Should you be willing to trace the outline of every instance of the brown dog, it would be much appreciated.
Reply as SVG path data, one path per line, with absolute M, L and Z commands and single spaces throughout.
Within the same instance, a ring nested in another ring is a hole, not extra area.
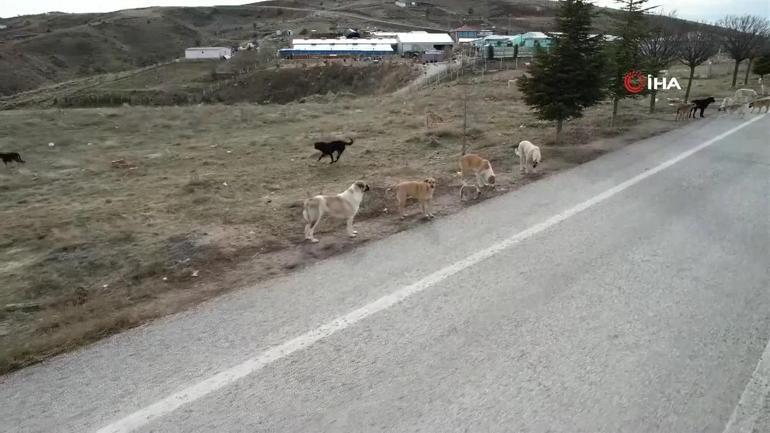
M 690 111 L 695 107 L 693 104 L 686 103 L 682 103 L 675 106 L 676 111 L 676 115 L 675 119 L 676 121 L 683 120 L 687 117 Z
M 423 214 L 430 219 L 434 217 L 431 209 L 432 201 L 437 182 L 434 178 L 428 178 L 422 181 L 408 181 L 397 184 L 397 198 L 399 206 L 399 213 L 402 219 L 406 217 L 404 208 L 409 197 L 415 198 L 419 201 Z
M 488 160 L 474 154 L 463 155 L 460 161 L 460 171 L 458 174 L 463 178 L 463 184 L 460 190 L 460 197 L 462 201 L 464 189 L 467 185 L 464 178 L 472 176 L 475 178 L 475 186 L 478 197 L 481 193 L 480 187 L 484 186 L 495 185 L 495 175 L 490 163 Z

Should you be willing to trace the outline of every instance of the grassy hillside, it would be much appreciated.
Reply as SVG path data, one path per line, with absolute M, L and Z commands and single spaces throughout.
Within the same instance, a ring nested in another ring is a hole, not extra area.
M 433 0 L 419 3 L 416 7 L 399 8 L 390 0 L 331 1 L 327 0 L 277 0 L 241 6 L 184 8 L 179 7 L 135 9 L 103 14 L 66 14 L 56 13 L 0 19 L 8 27 L 0 31 L 0 95 L 7 95 L 80 77 L 121 71 L 168 61 L 181 56 L 185 47 L 197 45 L 235 45 L 247 40 L 260 40 L 275 34 L 276 30 L 291 29 L 297 34 L 304 31 L 333 32 L 338 26 L 371 29 L 419 29 L 442 30 L 455 27 L 464 22 L 482 22 L 501 31 L 550 30 L 557 3 L 543 0 L 490 0 L 482 2 L 459 0 Z M 610 31 L 617 16 L 617 11 L 603 9 L 594 20 L 598 31 Z

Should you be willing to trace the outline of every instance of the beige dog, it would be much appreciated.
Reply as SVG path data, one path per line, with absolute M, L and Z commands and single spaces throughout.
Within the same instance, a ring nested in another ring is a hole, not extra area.
M 515 151 L 515 154 L 520 158 L 520 172 L 528 172 L 527 164 L 531 164 L 534 172 L 537 166 L 541 161 L 541 155 L 540 148 L 528 141 L 525 140 L 520 142 Z
M 419 201 L 423 214 L 429 218 L 433 218 L 432 208 L 432 201 L 437 182 L 434 178 L 428 178 L 422 181 L 408 181 L 397 184 L 397 198 L 399 206 L 399 213 L 402 219 L 406 217 L 404 209 L 408 198 L 411 197 Z
M 369 186 L 365 183 L 361 181 L 357 181 L 342 193 L 334 196 L 319 195 L 305 200 L 303 211 L 303 217 L 306 223 L 305 228 L 305 239 L 315 243 L 319 242 L 314 236 L 314 232 L 324 215 L 328 214 L 332 217 L 347 220 L 347 232 L 350 237 L 355 237 L 358 232 L 353 229 L 353 220 L 357 213 L 363 199 L 364 193 L 370 190 Z
M 478 197 L 481 193 L 480 187 L 495 184 L 495 174 L 489 161 L 475 154 L 469 154 L 463 156 L 460 161 L 460 170 L 459 174 L 463 180 L 463 184 L 460 190 L 460 197 L 462 201 L 464 189 L 467 185 L 464 178 L 472 176 L 475 178 L 475 186 Z
M 675 106 L 676 110 L 676 115 L 675 119 L 676 121 L 683 120 L 687 117 L 689 113 L 694 106 L 693 104 L 686 103 L 682 103 Z
M 758 109 L 759 114 L 764 106 L 766 112 L 770 111 L 770 97 L 766 97 L 759 99 L 755 100 L 749 104 L 749 108 L 751 108 L 751 112 L 753 113 L 755 108 Z

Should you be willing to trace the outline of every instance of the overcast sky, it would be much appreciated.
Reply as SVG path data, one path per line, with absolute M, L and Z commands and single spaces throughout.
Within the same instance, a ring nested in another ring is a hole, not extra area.
M 105 12 L 123 9 L 153 6 L 193 6 L 234 5 L 255 2 L 259 0 L 70 0 L 66 1 L 56 0 L 0 0 L 0 17 L 9 17 L 18 15 L 42 13 L 50 11 L 73 12 Z M 693 20 L 708 21 L 713 21 L 720 18 L 727 13 L 736 15 L 751 14 L 770 18 L 770 0 L 651 0 L 650 4 L 666 4 L 664 10 L 668 12 L 674 9 L 679 17 Z M 598 5 L 615 7 L 617 3 L 612 0 L 595 0 Z

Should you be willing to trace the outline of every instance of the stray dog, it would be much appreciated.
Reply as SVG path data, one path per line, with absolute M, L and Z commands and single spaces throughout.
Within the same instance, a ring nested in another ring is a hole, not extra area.
M 770 97 L 766 97 L 754 101 L 750 103 L 749 104 L 749 109 L 750 107 L 753 114 L 755 108 L 757 108 L 760 114 L 763 107 L 766 109 L 766 112 L 770 111 Z
M 460 190 L 460 198 L 462 201 L 464 189 L 467 185 L 465 182 L 464 178 L 471 176 L 475 177 L 475 186 L 478 198 L 481 193 L 480 187 L 495 184 L 495 175 L 490 163 L 488 160 L 474 154 L 463 155 L 460 161 L 460 170 L 459 174 L 463 180 L 463 184 Z
M 527 164 L 531 164 L 534 172 L 541 159 L 541 155 L 540 148 L 528 141 L 525 140 L 520 142 L 515 150 L 515 154 L 520 158 L 520 172 L 528 172 Z
M 690 110 L 694 109 L 694 104 L 684 103 L 676 105 L 676 115 L 675 120 L 677 121 L 682 120 L 688 118 Z
M 9 162 L 21 163 L 25 163 L 25 162 L 21 157 L 19 153 L 15 152 L 10 152 L 12 153 L 0 153 L 0 159 L 1 157 L 3 162 L 6 167 Z
M 363 199 L 364 193 L 370 190 L 369 186 L 362 181 L 358 181 L 353 184 L 344 192 L 333 196 L 323 195 L 319 195 L 308 199 L 304 201 L 303 212 L 303 218 L 306 223 L 305 228 L 305 239 L 315 243 L 320 242 L 314 236 L 314 232 L 321 221 L 324 215 L 328 214 L 332 217 L 347 220 L 347 232 L 350 237 L 356 237 L 358 232 L 353 229 L 353 220 L 357 213 Z
M 404 209 L 408 198 L 413 197 L 419 201 L 423 214 L 430 219 L 434 217 L 431 209 L 433 197 L 437 182 L 434 178 L 428 178 L 422 181 L 408 181 L 397 184 L 397 198 L 399 206 L 399 213 L 402 219 L 406 217 Z
M 704 111 L 710 104 L 715 102 L 715 98 L 709 96 L 708 98 L 692 100 L 691 102 L 693 105 L 687 118 L 696 118 L 696 112 L 700 109 L 700 117 L 704 119 Z
M 319 161 L 326 156 L 329 156 L 331 160 L 330 164 L 337 162 L 347 146 L 351 146 L 354 141 L 352 138 L 349 138 L 347 142 L 340 140 L 335 140 L 327 142 L 316 142 L 314 146 L 316 150 L 320 150 L 321 154 L 318 159 Z M 334 152 L 337 152 L 337 156 L 335 161 Z

